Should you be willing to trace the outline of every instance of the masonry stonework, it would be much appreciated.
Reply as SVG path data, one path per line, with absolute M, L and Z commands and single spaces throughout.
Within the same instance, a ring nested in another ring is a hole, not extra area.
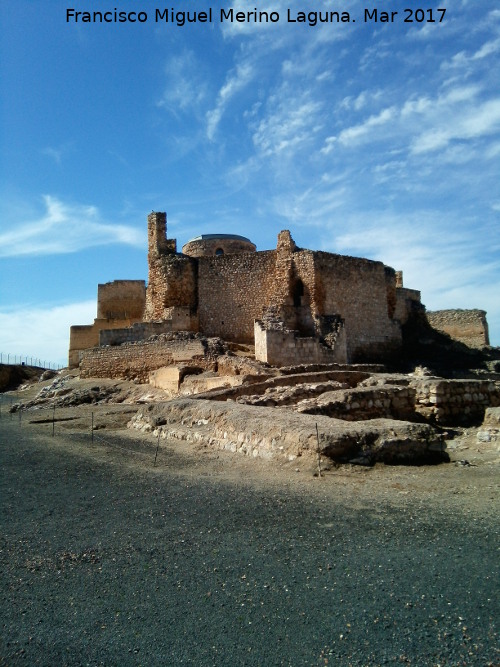
M 427 318 L 432 327 L 442 332 L 447 334 L 452 338 L 473 348 L 481 348 L 489 345 L 489 334 L 485 311 L 476 309 L 470 310 L 449 310 L 433 311 L 427 313 Z
M 227 254 L 239 254 L 247 252 L 256 252 L 256 246 L 248 239 L 242 236 L 226 234 L 209 234 L 207 235 L 201 235 L 191 240 L 182 247 L 182 253 L 192 257 L 221 256 Z
M 185 362 L 195 362 L 201 369 L 210 369 L 213 364 L 211 357 L 202 341 L 198 338 L 190 338 L 169 340 L 161 337 L 155 340 L 142 341 L 138 343 L 125 343 L 118 346 L 106 347 L 96 347 L 83 352 L 80 364 L 80 373 L 82 378 L 95 377 L 122 378 L 134 380 L 144 383 L 148 382 L 150 372 L 163 367 Z
M 145 280 L 119 280 L 98 285 L 97 306 L 97 316 L 92 325 L 74 325 L 70 327 L 70 338 L 68 366 L 73 369 L 78 366 L 83 351 L 99 345 L 100 334 L 102 330 L 123 329 L 142 320 L 145 303 L 146 293 Z

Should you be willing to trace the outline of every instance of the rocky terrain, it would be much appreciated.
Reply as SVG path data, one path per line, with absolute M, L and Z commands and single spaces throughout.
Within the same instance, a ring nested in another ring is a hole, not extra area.
M 223 450 L 256 458 L 289 460 L 302 459 L 373 466 L 376 462 L 417 465 L 447 462 L 458 438 L 476 428 L 478 444 L 494 452 L 498 444 L 497 414 L 500 404 L 500 374 L 487 370 L 465 373 L 463 378 L 443 378 L 424 367 L 416 367 L 412 373 L 389 372 L 381 365 L 311 365 L 276 369 L 255 361 L 248 346 L 210 346 L 210 364 L 208 369 L 197 360 L 167 367 L 151 375 L 152 384 L 141 384 L 137 381 L 100 378 L 80 378 L 77 371 L 65 371 L 52 378 L 21 385 L 9 410 L 29 414 L 41 411 L 48 413 L 47 421 L 58 419 L 76 424 L 92 415 L 91 429 L 126 427 L 140 433 L 150 433 L 162 440 L 194 443 L 215 451 Z

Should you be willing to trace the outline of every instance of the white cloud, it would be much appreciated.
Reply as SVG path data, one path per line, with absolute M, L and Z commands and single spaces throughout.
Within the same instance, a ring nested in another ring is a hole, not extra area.
M 473 60 L 477 60 L 482 59 L 490 55 L 499 51 L 500 49 L 500 38 L 487 42 L 477 51 L 476 51 L 472 57 Z
M 254 75 L 254 69 L 250 63 L 246 62 L 237 66 L 236 71 L 230 74 L 218 94 L 215 108 L 207 112 L 206 116 L 207 120 L 207 136 L 209 140 L 213 140 L 219 124 L 225 111 L 227 106 L 232 98 L 249 84 Z
M 76 252 L 84 248 L 115 243 L 142 247 L 145 241 L 142 231 L 130 226 L 108 223 L 102 220 L 98 210 L 95 206 L 69 205 L 52 196 L 46 195 L 43 198 L 45 206 L 45 213 L 31 220 L 20 221 L 16 218 L 6 225 L 10 227 L 10 231 L 0 233 L 0 257 L 7 257 L 29 255 L 49 255 Z
M 67 366 L 67 359 L 69 343 L 69 329 L 72 324 L 91 324 L 96 316 L 96 302 L 89 300 L 62 306 L 50 306 L 43 308 L 36 306 L 25 305 L 19 308 L 0 311 L 0 351 L 4 356 L 4 363 L 6 354 L 14 355 L 21 356 L 23 361 L 28 357 L 28 364 L 31 358 Z
M 267 157 L 281 154 L 287 150 L 296 150 L 310 140 L 316 133 L 319 128 L 320 119 L 319 114 L 322 108 L 322 103 L 313 101 L 306 96 L 299 97 L 295 95 L 289 97 L 283 90 L 283 95 L 273 96 L 270 100 L 270 112 L 258 124 L 253 135 L 254 144 L 260 154 Z
M 205 99 L 207 91 L 206 81 L 203 75 L 203 67 L 192 51 L 186 51 L 170 58 L 165 68 L 166 83 L 164 92 L 157 105 L 165 108 L 175 115 L 180 111 L 197 111 Z
M 437 119 L 433 128 L 423 133 L 414 140 L 411 147 L 412 152 L 416 154 L 434 151 L 445 148 L 452 140 L 468 140 L 490 135 L 497 131 L 500 127 L 500 98 L 487 101 L 481 104 L 465 110 L 457 108 L 456 113 L 444 115 Z
M 441 69 L 466 69 L 473 65 L 474 62 L 482 60 L 493 54 L 497 53 L 500 49 L 500 38 L 499 38 L 485 42 L 477 51 L 471 54 L 468 54 L 463 50 L 455 54 L 451 59 L 442 63 Z
M 61 164 L 63 152 L 61 149 L 57 149 L 52 147 L 48 147 L 44 149 L 43 149 L 42 153 L 47 156 L 51 158 L 57 164 Z
M 328 137 L 325 141 L 325 145 L 321 152 L 327 155 L 333 148 L 335 143 L 338 142 L 345 146 L 351 145 L 359 142 L 363 140 L 369 141 L 378 138 L 376 132 L 378 128 L 389 123 L 394 119 L 397 113 L 396 107 L 388 107 L 377 114 L 371 116 L 363 123 L 349 127 L 341 131 L 338 136 L 334 136 Z

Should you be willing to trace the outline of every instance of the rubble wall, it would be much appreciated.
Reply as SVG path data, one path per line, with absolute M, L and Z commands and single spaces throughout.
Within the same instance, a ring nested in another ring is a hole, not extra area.
M 409 316 L 414 310 L 417 305 L 421 303 L 421 295 L 420 291 L 397 286 L 396 291 L 396 305 L 394 313 L 394 319 L 398 320 L 401 324 L 405 324 L 408 320 Z
M 142 319 L 145 303 L 145 280 L 116 280 L 108 283 L 98 285 L 97 312 L 97 319 L 117 320 L 138 320 Z
M 274 289 L 276 251 L 265 251 L 265 252 L 198 258 L 198 311 L 200 331 L 207 336 L 219 336 L 224 339 L 252 343 L 254 338 L 254 320 L 261 318 L 270 301 Z
M 145 304 L 145 282 L 141 280 L 118 280 L 98 285 L 97 308 L 97 317 L 92 325 L 74 325 L 70 327 L 70 337 L 68 359 L 69 369 L 78 367 L 83 350 L 99 345 L 99 333 L 104 329 L 110 330 L 130 327 L 133 324 L 142 320 Z
M 141 408 L 128 424 L 129 428 L 152 433 L 166 439 L 177 439 L 205 445 L 214 449 L 223 449 L 253 457 L 294 459 L 298 456 L 310 454 L 316 456 L 318 451 L 329 457 L 340 460 L 347 460 L 361 455 L 369 462 L 383 461 L 389 463 L 416 463 L 434 459 L 442 460 L 443 445 L 441 438 L 430 425 L 376 419 L 365 422 L 346 422 L 319 415 L 300 414 L 288 411 L 203 400 L 176 399 L 165 403 L 159 403 Z
M 287 366 L 292 360 L 294 364 L 317 363 L 323 364 L 334 363 L 343 363 L 347 362 L 345 329 L 342 328 L 339 334 L 337 343 L 334 349 L 329 348 L 321 344 L 317 338 L 309 337 L 300 337 L 296 331 L 273 329 L 267 329 L 262 321 L 256 321 L 254 329 L 255 345 L 255 359 L 276 366 Z
M 190 308 L 183 308 L 173 307 L 168 310 L 169 317 L 163 321 L 145 322 L 137 322 L 126 328 L 103 329 L 99 332 L 98 343 L 100 346 L 113 345 L 119 345 L 126 342 L 133 342 L 145 340 L 151 336 L 166 333 L 184 331 L 193 331 L 197 328 L 190 313 Z
M 69 368 L 74 368 L 78 367 L 83 351 L 89 348 L 95 347 L 99 345 L 99 338 L 101 330 L 120 329 L 126 328 L 132 325 L 135 321 L 129 319 L 121 320 L 95 319 L 93 325 L 74 325 L 70 327 L 70 339 L 68 359 L 68 364 Z
M 153 335 L 157 335 L 163 333 L 168 333 L 172 331 L 172 320 L 167 320 L 160 322 L 142 322 L 136 323 L 130 327 L 117 329 L 102 330 L 99 334 L 99 346 L 119 345 L 128 342 L 134 342 L 144 340 Z
M 409 387 L 384 385 L 386 386 L 375 388 L 365 387 L 346 390 L 341 390 L 326 392 L 316 399 L 305 399 L 296 408 L 298 412 L 309 414 L 318 414 L 348 421 L 368 420 L 378 418 L 387 418 L 401 420 L 415 421 L 415 389 Z
M 119 346 L 99 347 L 83 351 L 80 366 L 80 374 L 82 378 L 93 377 L 99 377 L 133 379 L 144 383 L 148 382 L 150 372 L 159 368 L 182 362 L 196 360 L 196 364 L 203 368 L 211 368 L 211 362 L 205 356 L 205 349 L 200 339 L 188 339 L 167 341 L 161 340 L 145 341 L 137 343 L 125 343 Z
M 429 322 L 433 328 L 447 334 L 452 338 L 473 348 L 480 348 L 489 345 L 489 334 L 485 311 L 476 309 L 470 310 L 450 310 L 444 310 L 427 312 L 427 317 Z
M 439 378 L 430 378 L 426 380 L 413 381 L 411 385 L 415 390 L 415 406 L 416 412 L 422 415 L 426 420 L 444 424 L 468 424 L 477 421 L 482 421 L 486 408 L 500 406 L 500 387 L 497 383 L 486 380 L 447 380 Z
M 344 320 L 347 340 L 347 353 L 350 362 L 361 361 L 369 357 L 372 359 L 383 358 L 401 347 L 401 331 L 399 323 L 390 318 L 387 291 L 386 273 L 384 263 L 321 252 L 314 252 L 316 275 L 314 301 L 319 315 L 338 314 Z
M 195 312 L 197 305 L 197 264 L 195 259 L 173 253 L 169 253 L 157 257 L 150 253 L 149 260 L 149 280 L 146 292 L 146 302 L 144 319 L 150 321 L 159 320 L 167 318 L 172 307 L 186 307 Z

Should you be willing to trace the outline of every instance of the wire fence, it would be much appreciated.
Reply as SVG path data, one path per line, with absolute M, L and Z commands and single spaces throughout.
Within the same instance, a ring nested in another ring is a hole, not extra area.
M 0 352 L 0 364 L 11 365 L 16 365 L 31 366 L 51 370 L 59 370 L 65 367 L 61 364 L 41 359 L 31 355 L 14 354 L 10 353 Z

